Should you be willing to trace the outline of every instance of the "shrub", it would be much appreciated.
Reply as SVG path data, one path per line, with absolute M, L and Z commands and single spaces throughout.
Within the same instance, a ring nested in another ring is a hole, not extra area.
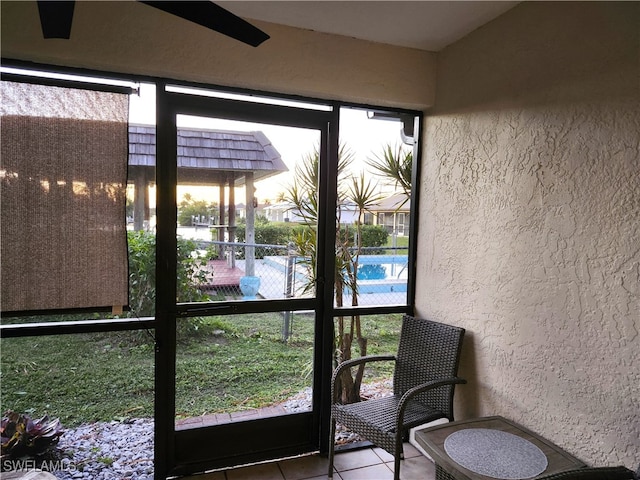
M 155 252 L 156 238 L 154 233 L 139 231 L 129 231 L 128 236 L 129 260 L 129 284 L 131 313 L 135 316 L 153 316 L 155 311 L 156 288 L 155 261 Z M 197 248 L 197 244 L 190 240 L 178 239 L 177 252 L 178 257 L 177 268 L 177 288 L 176 297 L 178 302 L 194 302 L 205 301 L 209 298 L 200 287 L 204 283 L 206 273 L 201 268 L 207 259 L 198 258 L 192 254 Z M 202 332 L 202 319 L 196 318 L 187 318 L 179 320 L 177 331 L 179 338 L 191 336 Z M 137 335 L 133 331 L 127 338 L 135 343 L 146 342 L 152 337 L 141 332 Z
M 379 247 L 385 245 L 388 239 L 389 233 L 387 229 L 383 226 L 377 225 L 363 225 L 359 228 L 361 228 L 362 241 L 363 247 Z
M 292 237 L 293 226 L 289 224 L 279 223 L 255 224 L 255 243 L 259 245 L 275 245 L 286 246 Z M 236 238 L 239 243 L 244 243 L 246 238 L 246 225 L 242 224 L 237 227 L 236 232 Z M 256 248 L 255 258 L 262 258 L 274 250 L 267 248 L 261 248 Z M 244 258 L 244 248 L 241 257 Z M 280 254 L 283 252 L 275 252 L 275 254 Z
M 25 457 L 37 458 L 46 456 L 54 451 L 60 437 L 64 432 L 58 418 L 50 419 L 46 415 L 40 419 L 32 420 L 27 414 L 22 414 L 9 410 L 3 415 L 0 426 L 1 444 L 1 458 L 15 459 Z
M 308 228 L 308 227 L 287 223 L 261 223 L 255 225 L 255 243 L 259 245 L 275 245 L 286 246 L 295 236 L 297 231 Z M 362 247 L 379 247 L 385 245 L 388 239 L 389 234 L 387 230 L 384 226 L 374 225 L 361 225 Z M 245 242 L 246 236 L 245 224 L 240 224 L 236 230 L 236 240 L 241 243 Z M 355 231 L 355 227 L 350 226 L 348 227 L 342 226 L 340 232 L 343 238 L 354 235 Z M 256 258 L 262 258 L 273 249 L 257 247 L 256 250 Z M 378 254 L 385 253 L 383 249 L 379 249 L 362 252 L 368 254 Z M 281 254 L 281 252 L 276 252 L 276 254 Z M 242 253 L 241 258 L 245 258 Z
M 153 315 L 155 306 L 156 286 L 155 269 L 155 249 L 156 241 L 155 234 L 143 231 L 128 231 L 129 266 L 130 304 L 136 316 L 148 316 Z M 204 281 L 204 272 L 200 269 L 203 260 L 194 257 L 192 253 L 197 249 L 196 243 L 190 240 L 178 239 L 177 256 L 178 254 L 177 287 L 176 297 L 178 302 L 190 302 L 205 301 L 207 297 L 200 288 Z
M 144 316 L 153 315 L 155 308 L 155 276 L 156 272 L 155 265 L 155 235 L 142 231 L 128 231 L 128 238 L 129 272 L 129 302 L 133 313 L 137 316 Z
M 376 225 L 359 225 L 362 247 L 366 249 L 361 254 L 374 255 L 378 255 L 384 253 L 384 249 L 378 249 L 372 247 L 380 247 L 386 244 L 389 234 L 387 230 L 384 226 Z M 342 238 L 349 241 L 351 245 L 355 245 L 355 241 L 354 236 L 356 231 L 356 227 L 350 226 L 346 227 L 342 226 L 340 230 L 341 239 Z

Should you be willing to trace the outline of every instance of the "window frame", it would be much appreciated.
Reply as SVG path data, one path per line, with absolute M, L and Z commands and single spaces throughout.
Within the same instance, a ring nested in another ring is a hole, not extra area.
M 284 101 L 291 101 L 323 105 L 332 105 L 336 113 L 343 107 L 347 107 L 380 111 L 382 107 L 366 104 L 343 101 L 336 101 L 304 96 L 194 82 L 153 76 L 108 72 L 96 70 L 36 63 L 2 58 L 0 67 L 36 73 L 32 76 L 2 71 L 1 76 L 2 80 L 13 81 L 19 80 L 56 86 L 68 86 L 109 91 L 134 92 L 134 85 L 142 82 L 156 84 L 156 93 L 166 86 L 211 90 L 227 92 L 231 95 L 254 96 Z M 157 320 L 151 316 L 143 318 L 79 320 L 62 322 L 37 322 L 25 324 L 0 325 L 0 335 L 8 337 L 46 335 L 72 333 L 150 329 L 157 327 Z M 402 313 L 413 314 L 415 305 L 415 273 L 416 242 L 418 237 L 417 206 L 419 202 L 419 188 L 413 188 L 411 206 L 409 214 L 410 236 L 408 283 L 407 288 L 407 301 L 405 305 L 329 308 L 326 313 L 333 317 L 342 315 L 380 313 Z M 414 132 L 412 185 L 416 185 L 420 175 L 421 138 L 424 121 L 422 112 L 402 108 L 384 107 L 386 111 L 397 113 L 398 119 L 410 117 L 414 118 Z M 63 313 L 58 311 L 32 311 L 15 313 L 11 316 L 58 314 Z M 39 72 L 53 76 L 62 75 L 81 77 L 87 80 L 77 80 L 61 79 L 37 75 Z M 73 309 L 73 313 L 91 313 L 105 311 L 105 309 L 87 308 Z

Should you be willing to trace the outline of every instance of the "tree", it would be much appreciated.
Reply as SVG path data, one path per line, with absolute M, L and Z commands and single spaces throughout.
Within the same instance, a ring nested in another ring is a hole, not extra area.
M 202 219 L 205 221 L 214 216 L 218 213 L 218 208 L 216 202 L 208 203 L 204 200 L 196 200 L 192 198 L 191 194 L 185 193 L 178 207 L 178 224 L 181 226 L 191 226 L 193 223 L 193 218 L 196 217 Z

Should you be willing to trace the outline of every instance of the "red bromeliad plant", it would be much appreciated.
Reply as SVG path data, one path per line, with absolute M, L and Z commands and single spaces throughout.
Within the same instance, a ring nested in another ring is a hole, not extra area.
M 51 451 L 57 444 L 64 431 L 58 418 L 51 419 L 46 415 L 39 419 L 33 420 L 27 415 L 7 410 L 3 416 L 0 425 L 1 447 L 1 454 L 2 458 L 40 457 Z

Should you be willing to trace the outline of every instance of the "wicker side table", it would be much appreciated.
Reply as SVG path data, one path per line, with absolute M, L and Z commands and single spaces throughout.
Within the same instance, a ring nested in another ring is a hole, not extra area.
M 466 429 L 492 429 L 513 434 L 531 442 L 543 452 L 547 459 L 547 467 L 540 476 L 586 466 L 583 462 L 566 452 L 556 445 L 531 431 L 511 421 L 498 416 L 453 422 L 416 431 L 414 440 L 434 459 L 436 466 L 436 480 L 494 480 L 496 478 L 479 474 L 465 468 L 454 461 L 447 453 L 444 447 L 445 441 L 451 434 Z

